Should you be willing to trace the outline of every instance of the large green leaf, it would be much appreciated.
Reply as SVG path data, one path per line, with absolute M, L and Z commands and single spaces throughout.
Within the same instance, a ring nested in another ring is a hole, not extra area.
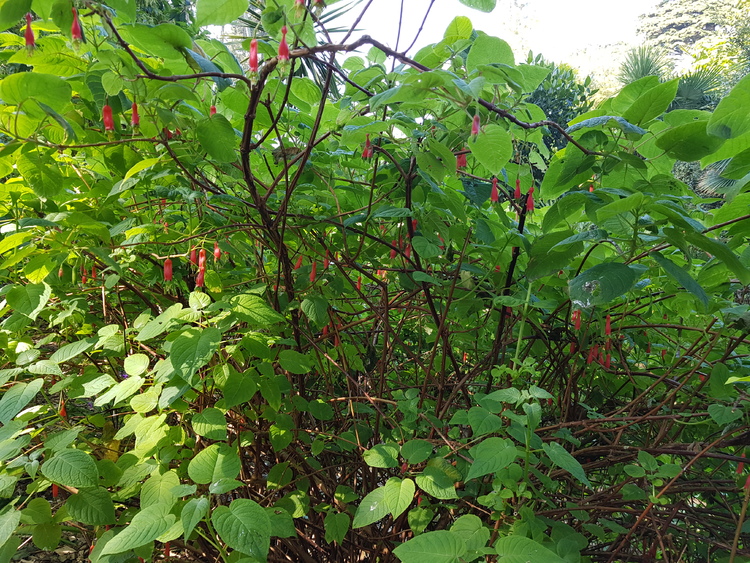
M 41 467 L 42 474 L 48 479 L 54 483 L 80 488 L 85 487 L 97 487 L 99 478 L 99 472 L 93 458 L 88 454 L 80 450 L 72 449 L 66 449 L 58 452 L 50 459 L 44 462 Z
M 8 305 L 14 310 L 25 315 L 34 320 L 47 303 L 52 293 L 50 285 L 43 284 L 32 284 L 20 285 L 13 288 L 6 294 L 6 300 Z
M 390 511 L 385 493 L 385 485 L 377 488 L 365 496 L 356 511 L 352 525 L 352 529 L 360 528 L 374 523 L 388 515 Z
M 0 0 L 0 31 L 3 31 L 15 25 L 23 18 L 25 14 L 31 11 L 31 0 Z
M 223 413 L 218 408 L 209 407 L 198 413 L 193 416 L 192 423 L 193 428 L 197 435 L 213 440 L 222 441 L 227 439 L 227 422 Z
M 544 451 L 553 463 L 572 474 L 577 479 L 586 486 L 591 487 L 591 484 L 587 478 L 581 464 L 557 442 L 543 443 Z
M 475 70 L 479 65 L 490 64 L 497 64 L 514 65 L 514 57 L 512 49 L 508 43 L 501 39 L 483 34 L 480 34 L 475 40 L 469 52 L 466 64 L 469 71 Z
M 589 307 L 608 303 L 627 292 L 631 288 L 638 278 L 636 271 L 621 263 L 604 263 L 595 266 L 585 271 L 569 282 L 569 291 L 571 300 L 579 307 Z
M 254 501 L 247 499 L 234 499 L 229 507 L 219 506 L 213 512 L 211 520 L 219 536 L 228 546 L 241 552 L 252 556 L 260 560 L 265 560 L 270 547 L 271 527 L 269 518 L 265 510 Z
M 70 516 L 77 521 L 86 524 L 96 526 L 101 526 L 114 524 L 116 520 L 114 505 L 108 491 L 101 487 L 84 487 L 78 489 L 78 493 L 71 495 L 66 502 L 66 508 Z
M 205 329 L 189 328 L 181 332 L 172 345 L 170 359 L 176 373 L 193 386 L 196 382 L 196 372 L 210 361 L 221 342 L 221 332 L 216 328 L 210 327 Z
M 0 97 L 6 105 L 20 105 L 28 99 L 34 99 L 43 103 L 58 111 L 62 110 L 70 103 L 72 91 L 70 84 L 58 76 L 33 72 L 18 72 L 7 76 L 0 82 Z M 0 5 L 0 15 L 3 10 Z
M 32 400 L 43 386 L 44 379 L 36 379 L 28 383 L 21 382 L 14 385 L 4 393 L 0 400 L 0 424 L 6 424 L 18 414 Z
M 495 9 L 497 0 L 460 0 L 461 3 L 465 5 L 483 12 L 489 13 Z
M 195 527 L 207 514 L 209 507 L 209 500 L 205 497 L 198 497 L 189 500 L 182 510 L 180 519 L 183 527 L 184 537 L 187 540 Z
M 508 132 L 498 125 L 494 124 L 489 124 L 484 127 L 476 137 L 470 138 L 468 144 L 472 153 L 477 159 L 488 171 L 492 175 L 497 175 L 506 164 L 513 153 L 513 148 L 510 136 Z
M 269 325 L 285 321 L 284 317 L 272 309 L 263 299 L 256 295 L 250 294 L 241 294 L 232 297 L 229 301 L 232 312 L 245 322 L 250 323 L 256 328 L 265 328 Z
M 484 440 L 470 450 L 470 453 L 474 460 L 466 477 L 467 481 L 471 479 L 494 473 L 507 467 L 513 462 L 517 455 L 516 449 L 514 445 L 511 441 L 497 437 L 491 437 Z
M 732 139 L 750 131 L 750 75 L 747 75 L 733 87 L 729 94 L 720 101 L 708 123 L 707 133 L 723 139 Z
M 63 184 L 63 177 L 59 169 L 57 162 L 48 155 L 37 151 L 30 151 L 17 158 L 16 165 L 18 170 L 38 197 L 45 199 L 51 199 L 59 193 Z
M 626 120 L 631 123 L 638 124 L 644 124 L 659 116 L 666 111 L 676 95 L 679 83 L 679 79 L 673 79 L 649 89 L 637 98 L 622 116 Z
M 237 158 L 238 139 L 232 126 L 226 118 L 221 115 L 217 114 L 216 115 L 198 122 L 196 129 L 198 141 L 211 158 L 221 163 L 228 163 L 235 162 Z
M 561 558 L 554 552 L 537 542 L 524 536 L 516 535 L 502 537 L 498 539 L 494 546 L 500 558 L 497 563 L 504 562 L 513 563 L 522 561 L 525 563 L 565 563 L 566 560 Z
M 241 468 L 241 462 L 236 449 L 229 446 L 226 444 L 223 443 L 219 444 L 213 444 L 199 452 L 193 457 L 188 466 L 188 475 L 196 484 L 207 484 L 222 479 L 234 479 L 239 475 Z
M 653 252 L 649 255 L 655 259 L 668 275 L 699 299 L 703 305 L 704 309 L 708 307 L 709 298 L 702 287 L 698 284 L 688 272 L 678 266 L 669 259 L 658 252 Z
M 445 530 L 439 530 L 424 533 L 396 547 L 393 552 L 403 563 L 460 563 L 467 550 L 466 543 L 460 534 Z
M 142 509 L 136 513 L 129 525 L 106 544 L 102 554 L 113 554 L 125 552 L 147 544 L 155 540 L 170 528 L 176 522 L 176 517 L 172 514 L 168 514 L 168 509 L 160 505 L 154 505 Z
M 696 161 L 714 152 L 724 143 L 724 139 L 711 134 L 707 130 L 705 121 L 690 122 L 668 130 L 659 136 L 656 142 L 656 146 L 665 151 L 673 158 L 689 162 Z
M 196 6 L 196 24 L 201 27 L 211 25 L 222 25 L 231 23 L 243 15 L 248 8 L 248 4 L 247 0 L 198 0 Z
M 326 542 L 332 543 L 334 542 L 341 543 L 350 527 L 351 519 L 349 515 L 345 513 L 336 513 L 332 512 L 327 514 L 324 521 L 325 537 Z
M 387 507 L 394 519 L 401 515 L 408 507 L 412 502 L 416 488 L 414 481 L 410 479 L 401 479 L 396 477 L 392 477 L 386 482 L 384 496 Z

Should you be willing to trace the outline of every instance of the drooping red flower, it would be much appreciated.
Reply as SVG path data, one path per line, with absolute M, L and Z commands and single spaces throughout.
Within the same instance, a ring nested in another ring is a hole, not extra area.
M 527 212 L 532 212 L 534 209 L 534 200 L 533 196 L 534 188 L 535 187 L 531 186 L 527 194 L 526 207 Z
M 219 247 L 219 245 L 217 241 L 215 241 L 214 244 L 214 249 L 213 253 L 215 261 L 217 261 L 221 258 L 222 252 Z
M 574 323 L 574 328 L 576 331 L 580 330 L 581 326 L 581 313 L 580 309 L 577 309 L 572 312 L 572 319 Z
M 132 104 L 132 108 L 131 123 L 133 127 L 138 127 L 140 123 L 140 117 L 138 111 L 138 106 L 135 102 Z
M 197 265 L 198 265 L 197 252 L 196 248 L 194 246 L 191 250 L 189 260 L 192 264 Z
M 35 38 L 33 30 L 31 26 L 32 18 L 31 13 L 27 13 L 26 16 L 25 42 L 25 45 L 30 54 L 33 52 L 36 46 L 35 43 Z
M 216 114 L 217 110 L 215 105 L 211 105 L 210 108 L 209 115 L 212 116 Z
M 492 203 L 497 203 L 499 200 L 499 198 L 498 181 L 496 177 L 493 177 L 492 182 L 492 188 L 490 198 Z
M 164 262 L 164 269 L 163 273 L 165 281 L 172 281 L 173 277 L 173 266 L 171 258 L 167 258 Z
M 312 264 L 312 266 L 310 274 L 310 283 L 314 283 L 317 273 L 317 263 L 315 260 Z
M 83 36 L 81 27 L 76 8 L 72 8 L 73 21 L 71 27 L 71 36 L 73 41 L 77 43 L 83 41 Z
M 301 266 L 303 261 L 303 257 L 301 254 L 298 258 L 294 267 L 294 270 L 298 270 Z
M 360 291 L 362 286 L 362 279 L 361 275 L 358 277 L 356 286 L 358 291 Z
M 515 189 L 514 193 L 514 197 L 516 200 L 521 198 L 521 192 L 520 179 L 516 179 Z
M 199 269 L 198 273 L 196 277 L 195 284 L 196 287 L 203 287 L 205 282 L 205 266 L 201 266 L 203 267 L 199 267 Z
M 471 136 L 476 136 L 478 135 L 480 131 L 480 127 L 481 123 L 479 114 L 478 113 L 474 115 L 472 125 L 471 132 Z
M 58 498 L 59 494 L 59 487 L 58 485 L 53 483 L 51 489 L 53 498 Z
M 365 146 L 362 153 L 362 157 L 363 159 L 367 159 L 372 157 L 374 153 L 374 150 L 370 140 L 369 134 L 367 134 L 366 137 L 366 141 Z
M 593 193 L 594 192 L 594 188 L 593 184 L 589 186 L 589 192 Z
M 462 169 L 467 167 L 467 156 L 465 153 L 461 153 L 456 155 L 456 168 L 457 170 Z
M 199 251 L 198 256 L 198 265 L 199 269 L 205 269 L 206 259 L 206 253 L 205 249 L 201 248 Z
M 249 60 L 249 66 L 251 73 L 256 74 L 258 71 L 258 43 L 257 39 L 252 39 L 250 43 Z
M 284 25 L 281 30 L 282 34 L 281 42 L 280 42 L 278 50 L 278 60 L 281 62 L 289 60 L 289 47 L 286 39 L 287 29 L 286 25 Z
M 390 252 L 390 259 L 394 259 L 396 257 L 397 253 L 397 252 L 396 248 L 392 248 Z M 394 239 L 391 244 L 394 247 L 399 246 L 398 241 Z
M 104 125 L 105 131 L 115 131 L 115 126 L 113 116 L 113 112 L 111 106 L 105 105 L 102 109 L 102 117 Z

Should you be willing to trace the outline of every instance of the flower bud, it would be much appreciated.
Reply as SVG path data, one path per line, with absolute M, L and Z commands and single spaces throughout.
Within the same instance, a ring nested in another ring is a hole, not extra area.
M 197 252 L 195 246 L 191 249 L 189 261 L 194 265 L 198 265 Z
M 456 155 L 456 168 L 457 170 L 462 169 L 467 167 L 467 157 L 465 153 L 461 153 Z
M 199 267 L 198 273 L 196 277 L 195 286 L 198 287 L 203 287 L 205 282 L 205 265 L 201 267 Z
M 480 118 L 479 113 L 475 114 L 473 119 L 471 131 L 471 136 L 475 136 L 479 134 L 480 130 L 480 124 L 481 126 Z
M 76 8 L 72 8 L 73 19 L 71 27 L 71 35 L 72 39 L 75 43 L 83 41 L 83 36 L 81 27 Z
M 492 203 L 497 203 L 499 200 L 499 198 L 498 181 L 496 177 L 493 177 L 492 182 L 492 188 L 490 198 Z
M 257 39 L 252 39 L 250 43 L 249 60 L 249 66 L 251 73 L 256 74 L 258 71 L 258 43 Z
M 289 47 L 286 39 L 287 29 L 286 25 L 284 25 L 281 30 L 282 34 L 281 42 L 280 42 L 278 50 L 278 59 L 280 62 L 289 61 Z
M 133 102 L 132 107 L 131 124 L 134 128 L 139 126 L 140 122 L 140 117 L 138 111 L 138 107 L 137 103 Z
M 205 271 L 206 257 L 206 253 L 205 249 L 201 248 L 199 251 L 198 256 L 198 265 L 199 269 L 204 269 Z
M 535 187 L 531 186 L 527 194 L 526 207 L 527 212 L 532 212 L 534 209 L 534 200 L 533 196 L 534 188 Z
M 173 266 L 171 258 L 167 258 L 164 262 L 164 271 L 163 273 L 165 281 L 172 281 L 173 277 Z
M 113 112 L 111 106 L 105 105 L 102 109 L 102 117 L 104 125 L 105 131 L 112 132 L 110 131 L 115 131 L 115 126 L 113 116 Z
M 362 153 L 362 158 L 365 159 L 371 158 L 373 156 L 374 152 L 370 139 L 369 134 L 367 134 L 366 137 L 366 141 L 365 146 Z
M 212 116 L 216 114 L 217 110 L 215 105 L 211 105 L 210 108 L 209 115 Z
M 25 42 L 25 44 L 30 56 L 36 47 L 35 42 L 35 38 L 33 30 L 31 26 L 32 18 L 31 13 L 27 13 L 26 16 Z
M 214 244 L 214 249 L 213 254 L 216 262 L 217 261 L 221 258 L 222 253 L 219 247 L 219 245 L 217 241 L 215 241 Z
M 521 196 L 521 192 L 520 179 L 516 179 L 515 189 L 514 193 L 514 197 L 517 201 Z

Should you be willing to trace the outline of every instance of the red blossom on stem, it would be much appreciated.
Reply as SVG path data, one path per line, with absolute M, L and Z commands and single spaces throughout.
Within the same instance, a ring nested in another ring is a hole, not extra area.
M 200 270 L 201 268 L 205 270 L 206 258 L 206 253 L 205 249 L 201 248 L 199 251 L 198 256 L 198 266 Z
M 194 246 L 191 250 L 189 260 L 192 264 L 197 265 L 198 265 L 197 252 L 196 248 Z
M 493 203 L 497 203 L 499 200 L 499 198 L 498 181 L 496 177 L 493 177 L 492 182 L 492 186 L 490 198 Z
M 73 42 L 77 43 L 83 41 L 83 36 L 78 15 L 76 8 L 72 8 L 73 21 L 71 27 L 71 35 Z
M 217 110 L 215 105 L 211 105 L 210 108 L 209 115 L 212 116 L 216 114 Z
M 365 146 L 362 153 L 362 158 L 367 159 L 372 157 L 374 153 L 374 150 L 370 140 L 369 134 L 367 134 L 366 137 L 366 141 Z
M 138 127 L 140 123 L 140 117 L 138 111 L 138 106 L 135 102 L 132 104 L 132 108 L 131 123 L 133 127 Z
M 31 13 L 27 13 L 26 16 L 25 42 L 25 45 L 30 55 L 36 47 L 35 42 L 35 38 L 33 30 L 31 26 L 32 18 Z
M 515 200 L 516 199 L 520 199 L 521 195 L 521 192 L 520 179 L 516 179 L 514 195 Z
M 58 498 L 59 494 L 59 487 L 58 485 L 53 483 L 52 486 L 51 491 L 52 489 L 52 497 L 54 498 Z
M 115 127 L 112 107 L 106 104 L 102 109 L 102 117 L 104 125 L 105 131 L 115 131 Z
M 164 262 L 164 268 L 163 275 L 165 281 L 172 281 L 173 277 L 173 266 L 171 258 L 167 258 Z
M 457 170 L 462 169 L 467 167 L 467 155 L 462 153 L 456 155 L 456 168 Z
M 534 188 L 535 187 L 531 186 L 527 194 L 526 204 L 526 208 L 527 212 L 532 212 L 534 209 L 534 200 L 533 196 Z
M 278 50 L 278 60 L 281 62 L 289 60 L 289 47 L 286 38 L 287 31 L 287 27 L 283 26 L 281 30 L 282 34 L 281 42 L 280 42 Z
M 222 253 L 219 247 L 218 241 L 217 243 L 215 240 L 214 245 L 214 249 L 213 253 L 215 261 L 218 261 L 221 257 Z
M 251 73 L 256 74 L 258 71 L 258 43 L 257 39 L 252 39 L 250 43 L 249 58 L 249 66 Z
M 313 261 L 310 276 L 310 283 L 314 283 L 317 273 L 317 262 Z
M 294 267 L 294 270 L 298 270 L 301 266 L 303 261 L 303 257 L 301 254 L 298 258 Z
M 201 266 L 199 266 L 199 270 L 197 276 L 196 275 L 195 286 L 198 287 L 203 287 L 205 282 L 205 265 Z
M 479 134 L 480 130 L 480 124 L 481 126 L 480 117 L 478 113 L 474 115 L 472 125 L 471 132 L 471 136 L 476 136 Z
M 574 327 L 576 331 L 580 330 L 581 326 L 581 313 L 580 309 L 577 309 L 573 311 L 572 315 L 572 319 L 574 323 Z

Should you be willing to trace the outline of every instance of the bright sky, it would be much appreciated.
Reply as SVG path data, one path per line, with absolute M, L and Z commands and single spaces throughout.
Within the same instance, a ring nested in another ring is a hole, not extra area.
M 635 44 L 638 16 L 654 7 L 657 0 L 537 0 L 526 0 L 526 5 L 520 12 L 511 0 L 499 0 L 493 13 L 487 14 L 467 7 L 456 0 L 436 0 L 416 48 L 439 41 L 447 26 L 455 16 L 464 15 L 471 19 L 475 28 L 506 40 L 517 53 L 526 53 L 529 49 L 557 62 L 566 62 L 572 53 L 594 46 L 611 44 L 623 41 Z M 413 40 L 431 0 L 374 0 L 370 9 L 362 21 L 363 32 L 394 47 L 399 13 L 403 1 L 405 18 L 398 50 L 403 50 Z

